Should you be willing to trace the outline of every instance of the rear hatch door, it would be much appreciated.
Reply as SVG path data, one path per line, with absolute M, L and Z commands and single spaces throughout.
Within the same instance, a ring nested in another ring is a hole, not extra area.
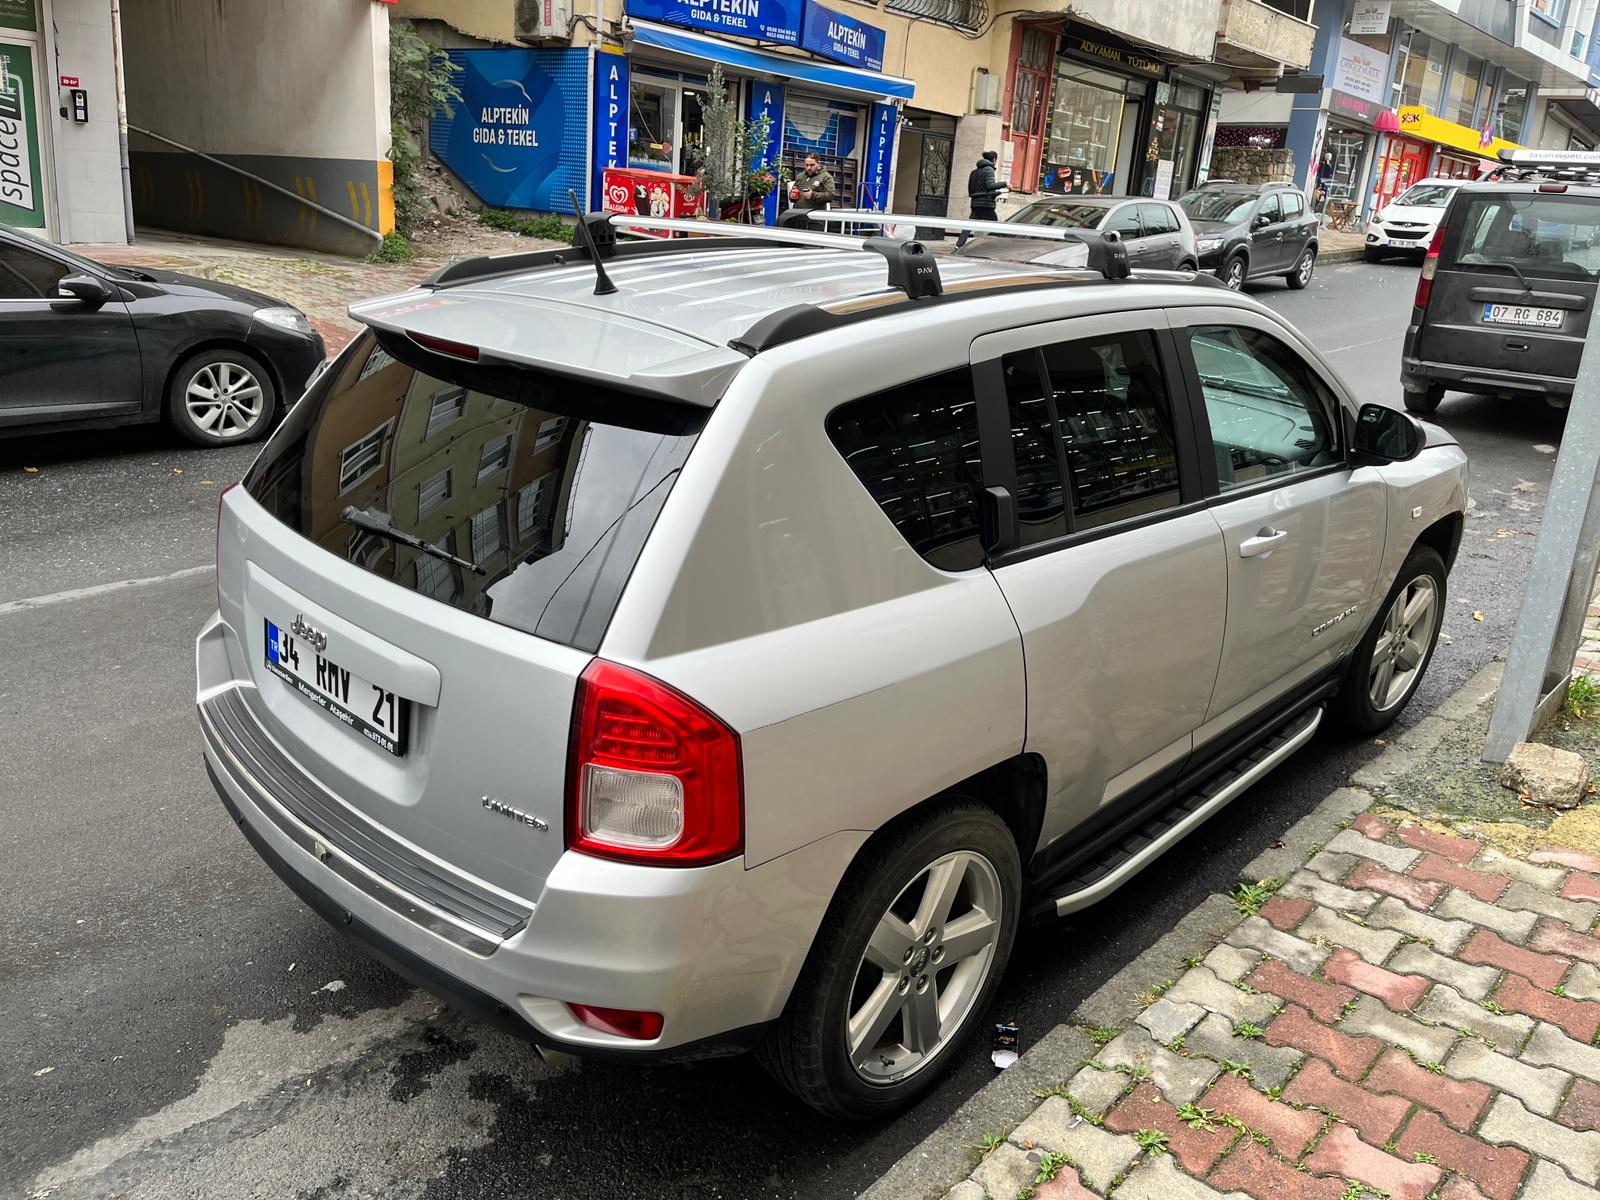
M 1471 368 L 1575 379 L 1596 296 L 1596 280 L 1600 273 L 1600 194 L 1474 189 L 1459 191 L 1451 207 L 1417 351 L 1420 358 Z
M 293 411 L 224 508 L 219 534 L 219 586 L 223 615 L 243 643 L 252 714 L 288 758 L 341 800 L 351 819 L 372 823 L 450 868 L 532 901 L 563 849 L 563 806 L 569 735 L 577 679 L 597 649 L 642 546 L 708 411 L 636 395 L 518 364 L 464 363 L 421 349 L 402 334 L 368 332 L 341 355 Z

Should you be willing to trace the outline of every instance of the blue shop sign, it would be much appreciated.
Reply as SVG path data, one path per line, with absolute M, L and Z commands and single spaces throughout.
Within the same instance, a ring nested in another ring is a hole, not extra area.
M 887 34 L 883 29 L 835 11 L 811 0 L 806 0 L 800 43 L 802 48 L 824 57 L 856 67 L 876 72 L 883 70 Z
M 587 49 L 518 49 L 447 50 L 448 56 L 463 69 L 454 79 L 462 94 L 451 116 L 439 115 L 430 122 L 430 147 L 484 202 L 499 207 L 570 212 L 569 187 L 583 197 L 587 194 L 586 163 L 588 158 L 590 59 Z
M 626 11 L 631 16 L 708 32 L 733 35 L 791 46 L 800 44 L 801 0 L 626 0 Z

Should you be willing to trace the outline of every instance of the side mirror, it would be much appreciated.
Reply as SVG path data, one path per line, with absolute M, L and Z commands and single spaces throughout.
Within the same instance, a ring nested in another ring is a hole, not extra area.
M 1266 227 L 1271 224 L 1271 220 L 1265 213 L 1255 215 L 1251 222 L 1251 230 L 1257 230 Z
M 1406 413 L 1377 404 L 1369 403 L 1362 406 L 1356 418 L 1352 447 L 1357 463 L 1388 463 L 1408 461 L 1420 453 L 1426 441 L 1425 431 L 1415 418 Z
M 69 275 L 60 280 L 57 286 L 57 299 L 74 300 L 87 305 L 97 305 L 105 303 L 113 297 L 112 289 L 105 282 L 86 274 Z

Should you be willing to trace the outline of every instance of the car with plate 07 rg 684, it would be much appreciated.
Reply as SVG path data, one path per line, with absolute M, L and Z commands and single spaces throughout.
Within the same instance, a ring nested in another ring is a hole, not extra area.
M 413 291 L 352 306 L 365 328 L 318 380 L 219 508 L 218 610 L 198 636 L 198 705 L 206 765 L 231 818 L 307 905 L 423 986 L 544 1048 L 639 1063 L 754 1050 L 781 1083 L 821 1112 L 854 1119 L 889 1114 L 929 1089 L 989 1007 L 1022 923 L 1094 906 L 1308 741 L 1327 717 L 1364 735 L 1390 724 L 1414 693 L 1434 650 L 1466 504 L 1465 456 L 1445 432 L 1358 398 L 1297 330 L 1248 297 L 1169 273 L 1131 279 L 1120 240 L 1089 232 L 1092 270 L 931 256 L 914 243 L 628 217 L 628 225 L 723 236 L 618 244 L 605 217 L 579 226 L 593 246 L 453 264 Z

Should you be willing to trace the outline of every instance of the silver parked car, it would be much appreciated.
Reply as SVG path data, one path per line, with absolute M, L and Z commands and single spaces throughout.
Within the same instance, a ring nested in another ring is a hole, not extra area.
M 1445 432 L 1357 398 L 1294 327 L 1222 287 L 927 256 L 918 245 L 781 233 L 615 245 L 594 218 L 597 247 L 456 263 L 416 290 L 352 307 L 367 328 L 313 385 L 219 509 L 218 611 L 197 639 L 198 705 L 206 762 L 223 803 L 257 850 L 312 908 L 421 984 L 546 1048 L 644 1062 L 756 1049 L 775 1076 L 817 1110 L 851 1118 L 886 1114 L 925 1091 L 987 1009 L 1023 919 L 1095 904 L 1308 741 L 1326 712 L 1363 732 L 1384 728 L 1411 698 L 1433 652 L 1465 509 L 1466 458 Z
M 1041 229 L 1067 229 L 1117 232 L 1126 246 L 1130 264 L 1135 268 L 1186 271 L 1198 269 L 1199 261 L 1196 234 L 1181 206 L 1171 202 L 1140 197 L 1074 196 L 1042 197 L 1007 217 L 1005 224 Z M 1074 258 L 1074 244 L 1025 238 L 1026 229 L 1017 229 L 1016 236 L 988 236 L 981 232 L 956 252 L 965 256 L 1052 265 L 1083 266 L 1082 257 Z

